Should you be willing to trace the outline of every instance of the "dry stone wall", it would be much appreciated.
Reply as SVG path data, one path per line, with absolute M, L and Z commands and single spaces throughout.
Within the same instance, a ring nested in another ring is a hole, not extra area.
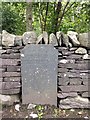
M 33 36 L 33 32 L 30 33 L 24 33 L 23 36 L 19 36 L 11 35 L 5 31 L 1 33 L 3 34 L 2 35 L 0 34 L 0 59 L 0 100 L 1 100 L 3 95 L 6 95 L 4 96 L 5 98 L 8 96 L 12 98 L 6 100 L 8 101 L 12 99 L 13 99 L 12 103 L 15 102 L 20 101 L 21 89 L 22 85 L 21 66 L 21 61 L 20 57 L 21 55 L 20 51 L 24 48 L 24 46 L 28 44 L 32 44 L 32 39 L 34 39 L 34 43 L 33 44 L 39 44 L 43 42 L 44 34 L 47 37 L 45 44 L 49 44 L 49 41 L 48 38 L 50 39 L 51 43 L 50 44 L 54 44 L 52 45 L 55 46 L 58 51 L 58 74 L 57 78 L 58 84 L 57 88 L 58 88 L 57 94 L 58 98 L 58 104 L 60 108 L 89 108 L 89 100 L 90 96 L 89 91 L 89 80 L 90 70 L 89 66 L 90 56 L 90 52 L 89 45 L 84 47 L 83 48 L 77 40 L 75 41 L 76 38 L 73 34 L 74 42 L 72 38 L 72 40 L 71 39 L 71 35 L 69 32 L 68 34 L 64 36 L 61 32 L 57 32 L 57 35 L 55 39 L 51 39 L 53 38 L 53 34 L 50 35 L 50 38 L 45 31 L 41 36 L 41 38 L 36 36 L 34 32 L 34 38 Z M 71 42 L 67 42 L 70 40 L 73 41 L 73 43 Z M 29 42 L 25 42 L 25 38 L 27 41 Z M 63 42 L 62 40 L 61 38 L 63 38 Z M 64 47 L 62 46 L 63 44 L 64 46 Z M 81 33 L 80 36 L 81 38 Z M 66 39 L 66 43 L 65 41 Z

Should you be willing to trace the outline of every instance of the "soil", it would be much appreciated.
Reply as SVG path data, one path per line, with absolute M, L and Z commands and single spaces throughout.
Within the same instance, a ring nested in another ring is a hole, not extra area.
M 19 103 L 20 107 L 18 112 L 15 108 L 15 104 L 10 106 L 4 105 L 2 107 L 2 116 L 3 120 L 5 119 L 3 118 L 12 118 L 12 120 L 15 118 L 27 118 L 25 119 L 29 118 L 33 118 L 29 115 L 32 113 L 37 114 L 39 119 L 42 118 L 48 119 L 51 118 L 80 118 L 80 119 L 81 120 L 82 117 L 83 118 L 89 120 L 90 118 L 90 110 L 88 109 L 67 109 L 69 110 L 65 109 L 61 109 L 54 106 L 46 105 L 38 105 L 35 107 L 31 109 L 27 109 L 28 105 L 24 105 L 20 104 Z

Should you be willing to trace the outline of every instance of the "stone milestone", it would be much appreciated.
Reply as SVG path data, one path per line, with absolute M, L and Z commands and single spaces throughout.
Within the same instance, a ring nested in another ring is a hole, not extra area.
M 57 105 L 57 69 L 58 57 L 58 53 L 56 49 L 51 45 L 36 45 L 32 44 L 34 45 L 28 45 L 22 50 L 21 55 L 21 64 L 22 82 L 22 102 L 25 104 L 29 103 L 38 104 L 46 104 Z

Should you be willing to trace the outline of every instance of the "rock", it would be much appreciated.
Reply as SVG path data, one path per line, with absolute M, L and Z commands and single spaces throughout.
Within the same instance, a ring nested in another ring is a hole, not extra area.
M 78 114 L 81 115 L 83 114 L 83 111 L 79 111 Z
M 63 44 L 67 47 L 71 48 L 72 46 L 72 45 L 69 41 L 68 35 L 64 34 L 63 35 Z
M 38 115 L 33 113 L 33 111 L 30 115 L 30 117 L 34 118 L 38 118 Z
M 87 54 L 87 50 L 84 48 L 80 47 L 74 52 L 77 54 L 82 54 L 80 55 Z
M 62 33 L 63 32 L 59 31 L 57 33 L 56 31 L 56 35 L 58 42 L 59 46 L 63 45 L 62 44 Z
M 10 35 L 7 31 L 3 30 L 2 33 L 2 45 L 7 46 L 5 47 L 14 46 L 15 35 L 11 34 Z
M 15 39 L 15 46 L 22 46 L 22 40 L 23 42 L 22 36 L 16 36 Z
M 42 43 L 43 38 L 43 34 L 42 34 L 40 35 L 39 35 L 37 39 L 36 44 Z
M 83 55 L 83 59 L 86 60 L 90 60 L 90 56 L 88 54 L 84 54 L 86 55 Z
M 43 31 L 43 37 L 45 44 L 48 44 L 48 35 L 46 31 Z
M 78 96 L 76 97 L 71 98 L 73 97 L 71 97 L 64 99 L 60 101 L 60 108 L 66 109 L 73 108 L 89 108 L 90 107 L 89 104 L 90 103 L 88 99 L 89 98 L 83 98 Z
M 19 107 L 20 109 L 20 105 L 18 104 L 15 105 L 15 110 L 19 112 L 20 111 Z
M 0 52 L 0 54 L 5 53 L 8 51 L 1 49 Z
M 83 118 L 89 120 L 89 118 L 90 117 L 86 116 Z
M 11 105 L 15 102 L 20 102 L 19 95 L 4 95 L 0 94 L 0 101 L 2 104 L 6 104 Z
M 79 46 L 80 45 L 80 41 L 79 43 L 77 36 L 78 36 L 78 33 L 73 31 L 68 31 L 67 34 L 70 39 L 71 43 L 75 46 Z
M 31 32 L 25 32 L 23 35 L 23 43 L 24 45 L 31 44 L 36 44 L 37 38 L 36 33 L 33 31 L 29 31 Z
M 32 109 L 36 107 L 36 105 L 34 104 L 29 104 L 27 108 L 28 109 Z
M 81 46 L 86 47 L 90 49 L 90 32 L 86 33 L 80 33 L 79 36 L 79 41 L 81 45 Z
M 45 32 L 44 30 L 42 34 L 38 36 L 36 43 L 36 44 L 43 43 L 43 40 L 45 44 L 48 44 L 48 35 L 46 31 Z
M 52 33 L 51 33 L 49 37 L 49 43 L 55 46 L 59 45 L 58 44 L 56 36 Z
M 68 60 L 64 59 L 63 59 L 59 61 L 59 63 L 63 63 L 64 64 L 68 63 Z
M 70 48 L 70 51 L 74 51 L 77 50 L 77 47 L 74 47 Z
M 0 32 L 0 46 L 2 46 L 2 34 Z

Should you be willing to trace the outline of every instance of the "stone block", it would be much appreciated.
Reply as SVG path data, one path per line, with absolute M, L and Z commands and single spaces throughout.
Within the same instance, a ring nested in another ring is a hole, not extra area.
M 58 98 L 62 99 L 63 98 L 72 97 L 76 97 L 77 95 L 78 97 L 77 92 L 72 92 L 68 93 L 58 93 L 57 97 L 58 95 Z
M 9 55 L 10 57 L 10 59 L 20 59 L 20 53 L 13 53 Z
M 18 65 L 20 60 L 21 59 L 2 59 L 2 65 Z
M 21 77 L 13 77 L 9 76 L 11 77 L 4 77 L 3 80 L 5 82 L 9 82 L 10 81 L 15 82 L 13 81 L 17 82 L 15 81 L 21 82 Z
M 88 91 L 88 87 L 90 86 L 82 85 L 69 85 L 67 86 L 59 86 L 60 89 L 64 92 L 87 92 Z
M 20 88 L 21 86 L 20 82 L 0 82 L 0 89 L 4 90 L 11 89 Z
M 0 90 L 0 94 L 7 95 L 12 95 L 20 93 L 20 88 L 15 88 L 17 89 L 9 89 L 5 90 L 4 88 L 4 90 Z
M 3 77 L 20 77 L 21 75 L 21 73 L 19 72 L 3 72 L 2 76 L 3 74 Z
M 7 66 L 7 72 L 17 72 L 18 70 L 18 73 L 21 69 L 20 66 Z

